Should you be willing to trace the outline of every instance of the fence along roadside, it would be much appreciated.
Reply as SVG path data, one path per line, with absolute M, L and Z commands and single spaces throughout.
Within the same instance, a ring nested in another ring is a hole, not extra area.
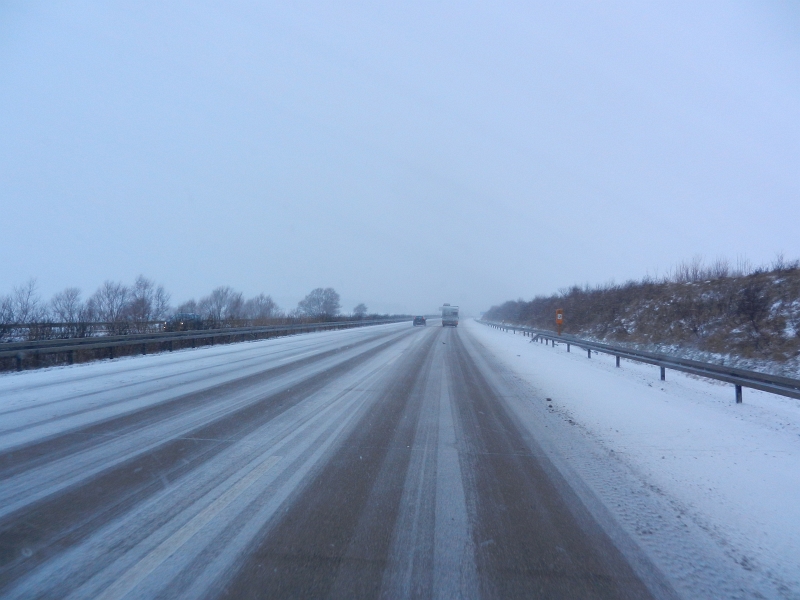
M 181 332 L 165 332 L 82 338 L 72 338 L 26 342 L 13 342 L 0 345 L 0 359 L 14 359 L 17 371 L 22 370 L 26 359 L 32 359 L 35 366 L 39 366 L 39 357 L 56 354 L 65 354 L 66 364 L 74 364 L 76 352 L 108 350 L 107 356 L 98 358 L 115 358 L 114 350 L 121 347 L 140 346 L 140 354 L 147 354 L 148 347 L 157 346 L 156 351 L 174 350 L 174 342 L 191 342 L 191 347 L 195 347 L 198 341 L 213 345 L 220 339 L 230 342 L 241 341 L 307 332 L 327 330 L 343 329 L 408 321 L 410 318 L 388 319 L 294 324 L 274 326 L 248 327 L 185 331 Z
M 666 378 L 666 369 L 671 369 L 733 384 L 735 388 L 735 403 L 742 403 L 743 397 L 742 388 L 746 387 L 779 395 L 800 399 L 800 380 L 767 374 L 755 371 L 720 365 L 673 356 L 636 350 L 585 340 L 569 335 L 559 335 L 555 332 L 480 320 L 478 322 L 493 328 L 507 331 L 520 332 L 536 341 L 566 344 L 568 353 L 573 345 L 586 351 L 590 359 L 592 351 L 616 356 L 616 366 L 620 367 L 620 358 L 659 366 L 662 380 Z

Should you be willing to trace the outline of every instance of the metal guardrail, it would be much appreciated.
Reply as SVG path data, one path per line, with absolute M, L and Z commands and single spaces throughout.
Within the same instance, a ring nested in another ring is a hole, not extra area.
M 114 348 L 130 346 L 141 346 L 141 354 L 147 354 L 147 345 L 160 344 L 169 344 L 168 348 L 171 352 L 174 341 L 192 341 L 193 348 L 197 340 L 208 340 L 212 346 L 218 338 L 250 337 L 254 339 L 280 334 L 286 334 L 336 329 L 342 329 L 410 321 L 410 318 L 388 319 L 295 324 L 272 326 L 248 327 L 151 333 L 96 337 L 59 339 L 24 342 L 15 342 L 0 344 L 0 358 L 15 358 L 17 370 L 22 370 L 23 360 L 30 357 L 37 357 L 50 354 L 67 354 L 67 360 L 70 365 L 74 362 L 74 353 L 78 351 L 109 349 L 110 358 L 114 358 Z
M 561 343 L 566 344 L 568 352 L 573 345 L 586 351 L 590 359 L 592 351 L 616 356 L 616 366 L 620 367 L 620 359 L 624 358 L 630 360 L 660 366 L 661 380 L 666 379 L 666 369 L 674 370 L 688 373 L 733 384 L 735 388 L 736 403 L 742 403 L 743 399 L 742 388 L 746 387 L 784 396 L 800 399 L 800 380 L 767 374 L 755 371 L 702 362 L 669 355 L 636 350 L 585 340 L 566 334 L 559 335 L 552 331 L 480 320 L 479 323 L 501 330 L 519 332 L 532 338 L 531 342 L 537 340 L 552 344 Z
M 0 346 L 20 341 L 39 340 L 52 340 L 76 338 L 153 333 L 164 331 L 165 319 L 156 321 L 137 321 L 103 322 L 94 321 L 84 322 L 44 322 L 22 323 L 6 323 L 0 324 Z M 252 325 L 248 323 L 238 326 Z

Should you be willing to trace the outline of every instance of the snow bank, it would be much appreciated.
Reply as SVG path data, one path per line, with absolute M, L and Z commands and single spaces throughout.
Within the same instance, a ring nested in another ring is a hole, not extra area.
M 733 386 L 667 370 L 667 381 L 660 381 L 658 367 L 625 361 L 616 369 L 613 356 L 593 354 L 591 359 L 576 347 L 568 354 L 564 344 L 553 347 L 530 342 L 530 338 L 492 329 L 471 321 L 464 324 L 477 340 L 533 388 L 534 402 L 551 398 L 549 411 L 562 417 L 619 462 L 670 510 L 657 518 L 671 520 L 684 519 L 694 527 L 674 530 L 671 535 L 706 536 L 702 543 L 716 555 L 703 557 L 707 569 L 735 573 L 743 582 L 720 591 L 720 596 L 800 597 L 800 401 L 752 390 L 744 389 L 744 404 L 735 405 Z M 603 489 L 602 478 L 589 483 L 613 515 L 622 515 L 618 490 Z M 640 542 L 651 532 L 628 525 L 631 537 Z M 667 572 L 673 567 L 663 556 L 654 556 L 654 562 Z M 627 515 L 622 524 L 638 522 Z

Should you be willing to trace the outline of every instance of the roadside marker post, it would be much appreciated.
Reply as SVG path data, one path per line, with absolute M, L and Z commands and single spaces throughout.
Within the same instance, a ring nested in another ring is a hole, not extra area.
M 560 337 L 561 334 L 561 330 L 563 322 L 564 314 L 563 309 L 556 309 L 556 318 L 557 332 Z

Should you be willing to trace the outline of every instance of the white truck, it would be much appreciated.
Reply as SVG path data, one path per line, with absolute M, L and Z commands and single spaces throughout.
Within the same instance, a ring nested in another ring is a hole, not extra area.
M 452 306 L 446 302 L 441 308 L 442 314 L 442 327 L 448 326 L 457 327 L 458 323 L 459 314 L 459 310 L 457 306 Z

